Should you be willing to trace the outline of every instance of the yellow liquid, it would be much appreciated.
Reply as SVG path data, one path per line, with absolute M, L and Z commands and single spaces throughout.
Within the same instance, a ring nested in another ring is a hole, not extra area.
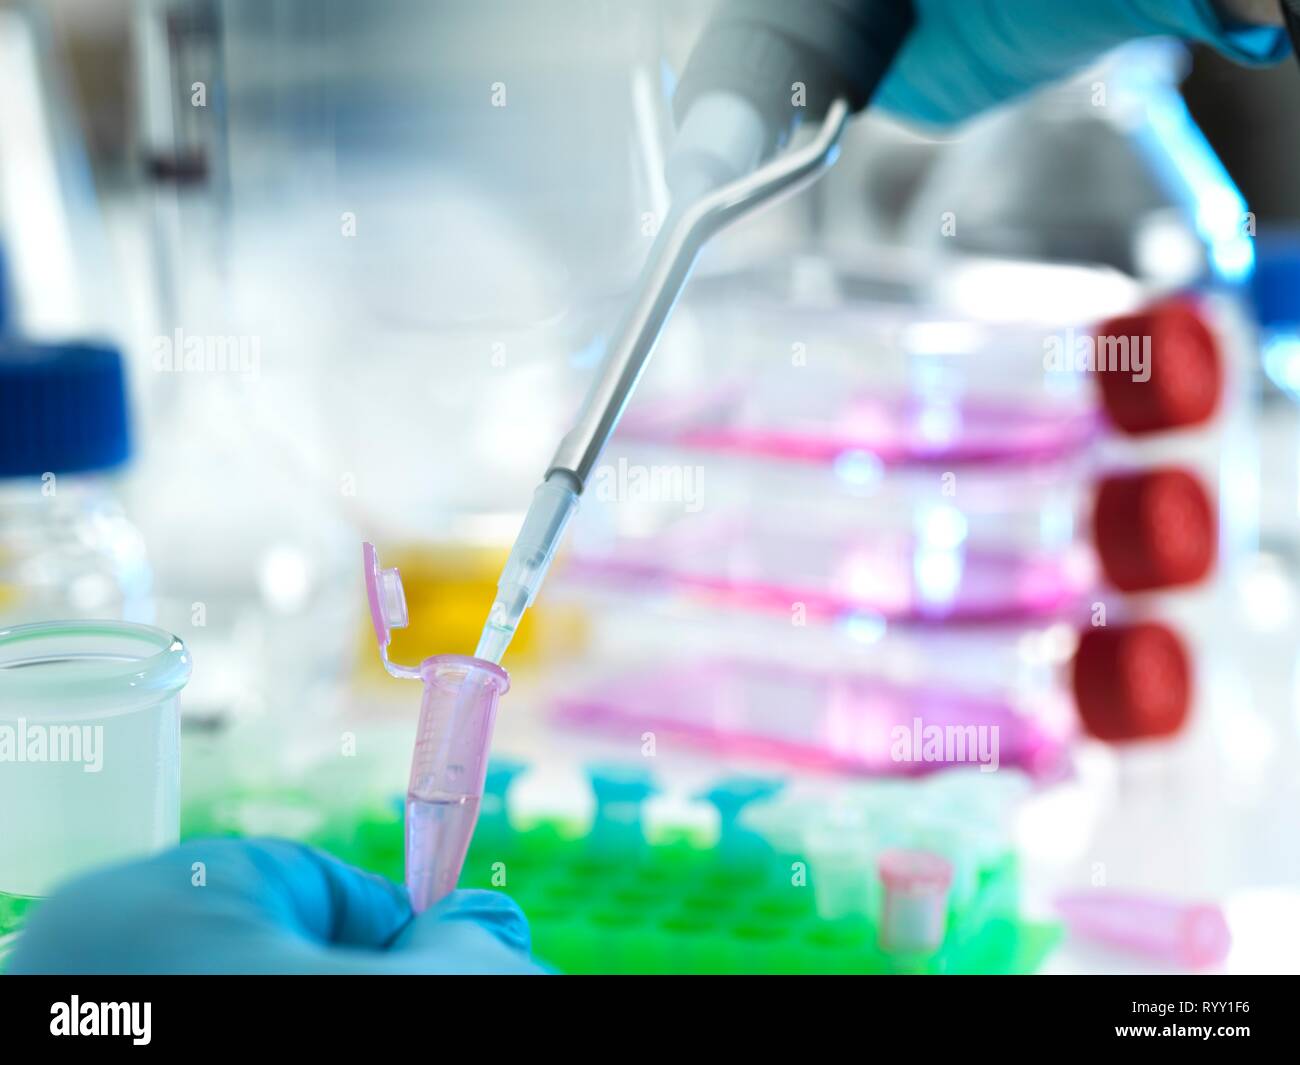
M 508 555 L 508 549 L 445 544 L 410 546 L 385 554 L 385 565 L 395 565 L 400 571 L 411 625 L 391 633 L 390 660 L 414 665 L 434 653 L 474 654 L 497 589 L 497 582 Z M 512 669 L 528 665 L 551 653 L 573 649 L 581 645 L 583 628 L 579 611 L 548 606 L 542 599 L 527 612 L 511 641 L 506 666 Z M 368 618 L 364 637 L 369 649 L 361 661 L 375 659 Z M 375 673 L 383 670 L 374 660 Z

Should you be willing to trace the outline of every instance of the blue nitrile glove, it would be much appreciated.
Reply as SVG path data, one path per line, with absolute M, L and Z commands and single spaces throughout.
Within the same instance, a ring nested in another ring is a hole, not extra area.
M 490 891 L 458 891 L 413 921 L 406 890 L 305 845 L 281 840 L 195 840 L 147 859 L 101 869 L 67 883 L 36 908 L 11 954 L 8 973 L 135 974 L 176 973 L 267 974 L 525 974 L 543 971 L 529 956 L 529 932 L 522 911 L 506 896 Z
M 953 124 L 1042 84 L 1078 71 L 1112 48 L 1135 37 L 1167 36 L 1208 43 L 1241 63 L 1259 65 L 1279 61 L 1287 55 L 1290 47 L 1283 28 L 1234 26 L 1221 15 L 1213 0 L 916 0 L 917 25 L 883 83 L 876 103 L 901 117 L 935 125 Z

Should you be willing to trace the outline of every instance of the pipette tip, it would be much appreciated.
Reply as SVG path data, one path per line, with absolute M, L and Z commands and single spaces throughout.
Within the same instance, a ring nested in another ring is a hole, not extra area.
M 497 625 L 490 622 L 483 629 L 478 646 L 475 653 L 475 657 L 495 664 L 499 664 L 514 635 L 514 628 Z

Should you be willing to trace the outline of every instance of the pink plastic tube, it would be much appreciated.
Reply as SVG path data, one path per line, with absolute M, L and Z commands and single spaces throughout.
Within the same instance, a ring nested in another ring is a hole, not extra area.
M 1073 934 L 1190 968 L 1207 968 L 1221 964 L 1230 950 L 1231 935 L 1222 911 L 1217 905 L 1186 902 L 1118 893 L 1100 890 L 1068 894 L 1057 899 L 1056 906 Z
M 492 733 L 499 697 L 509 688 L 508 676 L 499 666 L 477 659 L 452 654 L 429 658 L 420 666 L 425 686 L 408 787 L 406 817 L 406 881 L 414 912 L 422 912 L 455 888 L 475 829 L 482 796 Z
M 942 945 L 946 930 L 948 899 L 953 877 L 953 867 L 947 859 L 929 851 L 900 849 L 883 852 L 878 858 L 877 869 L 884 892 L 879 931 L 880 948 L 893 953 L 922 953 L 935 951 Z
M 455 655 L 427 657 L 418 667 L 393 662 L 388 654 L 392 630 L 408 625 L 408 611 L 398 569 L 383 569 L 373 544 L 363 544 L 363 573 L 373 628 L 384 667 L 394 677 L 423 682 L 423 697 L 408 787 L 406 818 L 406 880 L 413 911 L 422 912 L 455 888 L 472 838 L 482 799 L 492 733 L 499 697 L 509 689 L 509 676 L 500 666 L 477 658 Z

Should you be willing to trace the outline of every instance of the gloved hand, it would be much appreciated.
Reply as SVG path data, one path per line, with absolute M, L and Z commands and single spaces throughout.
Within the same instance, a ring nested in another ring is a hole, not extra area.
M 350 866 L 310 846 L 281 840 L 195 840 L 153 857 L 92 872 L 63 886 L 36 908 L 15 947 L 6 970 L 15 973 L 137 974 L 174 973 L 266 974 L 524 974 L 544 971 L 529 956 L 529 932 L 523 915 L 509 898 L 490 891 L 459 891 L 413 920 L 405 889 Z
M 1115 46 L 1138 37 L 1171 36 L 1208 43 L 1242 63 L 1259 65 L 1282 60 L 1290 48 L 1282 29 L 1233 23 L 1212 0 L 916 0 L 917 25 L 882 84 L 876 103 L 901 117 L 935 125 L 953 124 L 1044 83 L 1077 72 Z

